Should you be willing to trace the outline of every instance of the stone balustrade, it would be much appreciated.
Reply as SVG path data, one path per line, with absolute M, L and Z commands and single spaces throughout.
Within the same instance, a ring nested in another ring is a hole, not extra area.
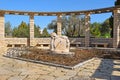
M 25 46 L 29 46 L 29 39 L 25 38 L 5 38 L 5 41 L 6 45 L 11 44 L 25 44 Z M 91 45 L 92 47 L 91 43 L 94 43 L 92 42 L 97 43 L 108 43 L 108 47 L 112 47 L 113 43 L 113 39 L 111 38 L 90 38 L 90 47 Z M 34 44 L 33 42 L 34 46 L 37 46 L 37 44 L 42 44 L 40 45 L 47 44 L 49 45 L 50 43 L 51 38 L 34 38 L 33 40 Z M 81 43 L 80 46 L 83 47 L 85 46 L 85 38 L 69 38 L 70 42 L 70 43 L 74 43 L 79 42 Z M 43 45 L 43 47 L 44 47 L 44 46 Z

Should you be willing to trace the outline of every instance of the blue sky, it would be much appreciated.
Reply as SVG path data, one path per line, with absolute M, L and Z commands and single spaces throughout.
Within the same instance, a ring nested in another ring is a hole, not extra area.
M 44 12 L 49 11 L 47 12 L 54 11 L 73 11 L 94 9 L 108 7 L 114 6 L 114 4 L 115 0 L 0 0 L 0 9 L 3 10 L 12 10 L 29 11 L 35 11 Z M 21 22 L 22 21 L 26 21 L 24 22 L 29 23 L 29 16 L 21 16 L 9 15 L 5 15 L 5 22 L 10 21 L 11 24 L 14 28 L 14 26 L 18 26 Z M 42 29 L 47 26 L 47 24 L 51 22 L 54 19 L 56 19 L 55 15 L 54 17 L 50 16 L 35 16 L 35 24 L 39 25 Z M 110 17 L 111 13 L 105 13 L 107 14 L 98 15 L 100 14 L 96 15 L 92 15 L 91 18 L 91 22 L 96 22 L 94 21 L 101 22 L 109 17 Z

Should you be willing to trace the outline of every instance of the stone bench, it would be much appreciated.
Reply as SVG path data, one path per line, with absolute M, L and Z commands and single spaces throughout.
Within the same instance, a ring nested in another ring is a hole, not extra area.
M 50 43 L 37 43 L 36 47 L 37 46 L 42 47 L 50 47 Z
M 101 45 L 106 48 L 107 48 L 108 44 L 109 43 L 101 43 L 95 42 L 97 43 L 91 43 L 91 44 L 96 46 L 94 47 L 99 47 Z
M 76 47 L 80 47 L 81 43 L 82 42 L 74 42 L 70 43 L 70 46 L 75 45 Z
M 15 44 L 17 43 L 13 44 L 11 44 L 11 43 L 6 46 L 8 47 L 23 47 L 27 44 L 20 44 L 22 43 Z

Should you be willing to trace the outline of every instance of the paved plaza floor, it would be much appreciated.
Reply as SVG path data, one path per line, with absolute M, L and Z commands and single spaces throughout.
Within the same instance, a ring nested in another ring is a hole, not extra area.
M 56 67 L 40 64 L 29 62 L 19 60 L 3 57 L 2 54 L 4 52 L 0 51 L 1 52 L 0 59 L 0 80 L 120 80 L 120 60 L 116 60 L 104 59 L 94 58 L 91 62 L 87 63 L 80 67 L 73 70 L 61 68 L 60 67 Z

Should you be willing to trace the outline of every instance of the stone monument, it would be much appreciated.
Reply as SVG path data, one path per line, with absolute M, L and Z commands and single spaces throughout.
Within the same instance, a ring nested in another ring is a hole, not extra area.
M 59 36 L 55 33 L 53 33 L 55 32 L 51 33 L 51 38 L 50 49 L 53 53 L 60 54 L 71 54 L 71 52 L 69 52 L 70 44 L 69 40 L 67 36 Z

